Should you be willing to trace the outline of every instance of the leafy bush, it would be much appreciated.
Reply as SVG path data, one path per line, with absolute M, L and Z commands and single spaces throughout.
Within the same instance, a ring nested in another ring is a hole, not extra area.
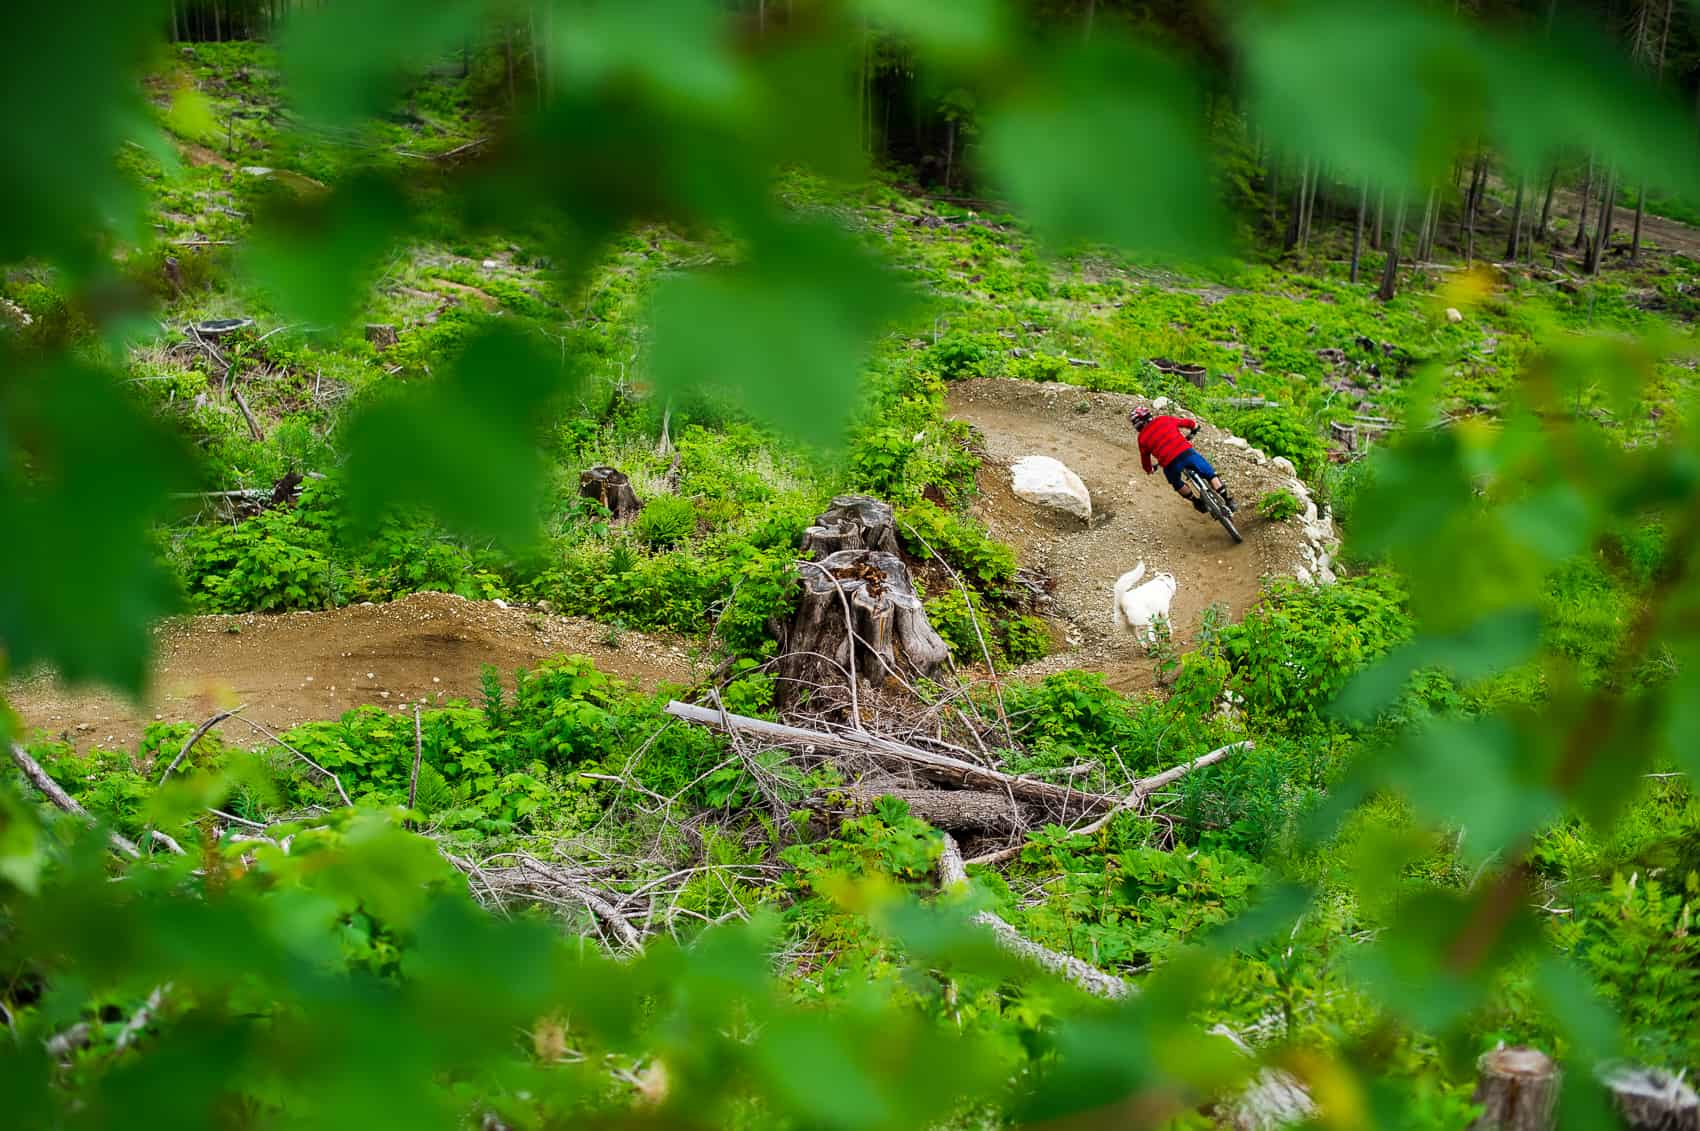
M 950 381 L 990 375 L 1007 348 L 1003 340 L 994 334 L 953 332 L 944 336 L 927 351 L 927 365 Z
M 689 541 L 696 531 L 696 509 L 690 499 L 663 495 L 648 500 L 633 522 L 633 531 L 639 540 L 653 548 L 668 549 Z
M 304 528 L 292 508 L 274 508 L 246 521 L 196 529 L 185 541 L 186 584 L 191 602 L 203 611 L 228 613 L 323 608 L 331 603 L 329 563 L 321 548 L 325 543 L 322 535 Z
M 929 504 L 898 506 L 896 515 L 899 538 L 910 553 L 926 561 L 935 552 L 968 578 L 981 585 L 998 585 L 1012 580 L 1018 567 L 1014 552 L 1008 545 L 994 541 L 979 522 Z
M 1324 462 L 1326 448 L 1317 431 L 1290 409 L 1283 407 L 1261 409 L 1240 414 L 1233 418 L 1232 430 L 1269 456 L 1283 456 L 1290 460 L 1305 478 L 1312 478 L 1319 473 Z
M 1273 522 L 1282 522 L 1303 512 L 1303 507 L 1296 495 L 1284 488 L 1265 493 L 1258 501 L 1257 510 L 1266 519 Z
M 1243 698 L 1248 712 L 1272 722 L 1303 728 L 1318 725 L 1327 706 L 1356 671 L 1410 637 L 1413 627 L 1402 588 L 1390 573 L 1374 571 L 1325 586 L 1303 585 L 1293 581 L 1278 581 L 1265 591 L 1263 599 L 1237 624 L 1224 628 L 1218 642 L 1233 671 L 1230 687 Z
M 1047 623 L 1041 618 L 1029 615 L 1023 615 L 1008 619 L 1002 625 L 1002 639 L 1004 652 L 1011 664 L 1019 666 L 1042 658 L 1047 654 L 1051 641 L 1051 634 Z

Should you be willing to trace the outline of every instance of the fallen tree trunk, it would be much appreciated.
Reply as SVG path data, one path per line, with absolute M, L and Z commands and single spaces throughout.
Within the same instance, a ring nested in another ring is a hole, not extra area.
M 10 743 L 9 747 L 11 758 L 28 780 L 56 807 L 92 823 L 94 819 L 82 805 L 64 791 L 36 760 L 20 744 Z M 141 853 L 136 844 L 117 832 L 108 832 L 108 839 L 114 848 L 122 854 L 133 859 L 140 859 Z M 174 839 L 163 833 L 155 831 L 149 835 L 175 854 L 181 855 L 185 852 Z
M 905 801 L 912 815 L 941 830 L 983 836 L 1014 836 L 1023 833 L 1030 827 L 1021 806 L 1007 794 L 973 790 L 885 789 L 858 786 L 849 792 L 863 809 L 886 796 Z
M 824 752 L 866 756 L 886 766 L 907 770 L 936 783 L 962 789 L 1001 793 L 1034 803 L 1084 816 L 1116 806 L 1118 799 L 1034 779 L 1010 775 L 864 731 L 823 731 L 770 722 L 672 700 L 664 712 L 684 721 L 729 733 L 743 733 L 775 745 L 801 746 Z

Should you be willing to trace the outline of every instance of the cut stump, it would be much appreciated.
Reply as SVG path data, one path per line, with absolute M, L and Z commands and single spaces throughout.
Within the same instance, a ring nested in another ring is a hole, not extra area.
M 815 562 L 799 562 L 800 598 L 791 619 L 782 631 L 776 697 L 781 706 L 794 704 L 807 694 L 811 710 L 840 711 L 854 702 L 853 681 L 883 685 L 896 678 L 907 680 L 934 675 L 948 658 L 948 647 L 931 626 L 904 562 L 894 552 L 846 548 Z
M 816 522 L 805 530 L 802 543 L 802 552 L 818 561 L 845 550 L 873 550 L 895 555 L 899 553 L 893 510 L 890 504 L 868 496 L 846 495 L 833 498 L 832 506 L 817 518 Z
M 1550 1131 L 1554 1126 L 1561 1075 L 1554 1061 L 1539 1049 L 1516 1046 L 1496 1048 L 1482 1055 L 1478 1061 L 1478 1084 L 1471 1101 L 1482 1106 L 1484 1111 L 1471 1126 L 1471 1131 Z
M 1617 1108 L 1627 1127 L 1634 1131 L 1697 1131 L 1700 1127 L 1700 1095 L 1679 1077 L 1655 1068 L 1616 1064 L 1601 1066 L 1596 1075 L 1612 1094 Z
M 597 501 L 608 510 L 615 521 L 620 521 L 634 516 L 642 509 L 642 505 L 625 474 L 612 467 L 598 466 L 582 471 L 580 478 L 580 496 Z

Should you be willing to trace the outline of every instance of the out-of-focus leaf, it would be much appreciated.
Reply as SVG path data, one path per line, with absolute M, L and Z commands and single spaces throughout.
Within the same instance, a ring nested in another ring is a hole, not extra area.
M 1680 658 L 1680 671 L 1663 698 L 1663 739 L 1673 757 L 1691 775 L 1700 778 L 1700 650 L 1690 648 Z
M 1478 130 L 1486 64 L 1479 43 L 1448 15 L 1395 0 L 1369 5 L 1346 0 L 1258 6 L 1242 25 L 1240 38 L 1253 113 L 1279 145 L 1316 157 L 1350 179 L 1365 179 L 1390 187 L 1419 187 L 1443 174 L 1460 145 Z
M 733 267 L 697 273 L 663 284 L 654 299 L 651 368 L 661 392 L 675 395 L 703 383 L 732 392 L 756 416 L 803 439 L 830 446 L 841 442 L 844 425 L 857 394 L 859 369 L 875 333 L 906 311 L 910 301 L 897 278 L 853 246 L 844 234 L 823 224 L 769 224 L 750 244 L 748 261 Z
M 1438 824 L 1462 828 L 1461 853 L 1470 864 L 1479 864 L 1517 841 L 1561 810 L 1561 804 L 1521 754 L 1519 733 L 1501 717 L 1472 720 L 1452 720 L 1436 723 L 1404 740 L 1389 763 L 1388 778 L 1401 789 L 1425 818 Z
M 1044 61 L 1031 82 L 988 115 L 984 126 L 984 160 L 993 178 L 1043 234 L 1056 243 L 1090 240 L 1157 257 L 1205 258 L 1220 250 L 1226 229 L 1203 140 L 1203 97 L 1178 62 L 1105 37 L 1087 46 L 1061 51 Z
M 169 24 L 167 5 L 156 0 L 119 4 L 72 0 L 68 3 L 10 6 L 0 46 L 0 97 L 14 110 L 7 116 L 5 161 L 0 169 L 0 262 L 11 263 L 41 255 L 85 270 L 95 265 L 95 239 L 112 221 L 136 214 L 134 193 L 114 159 L 125 139 L 155 133 L 146 124 L 139 76 L 162 27 Z
M 374 177 L 356 178 L 327 199 L 297 202 L 274 217 L 273 222 L 256 235 L 245 260 L 250 271 L 283 313 L 310 324 L 336 326 L 348 320 L 388 251 L 407 225 L 407 204 L 393 186 Z
M 282 38 L 281 48 L 289 86 L 302 113 L 321 122 L 339 124 L 384 111 L 400 93 L 407 79 L 432 57 L 463 46 L 466 37 L 476 32 L 484 6 L 482 0 L 353 0 L 293 11 Z
M 1009 30 L 1009 11 L 1003 0 L 935 0 L 931 3 L 917 4 L 901 0 L 856 0 L 855 7 L 876 24 L 894 31 L 933 57 L 948 60 L 969 60 L 981 58 L 995 52 L 1004 42 Z
M 560 363 L 515 329 L 499 328 L 474 341 L 452 368 L 431 386 L 399 395 L 358 415 L 348 426 L 350 502 L 357 516 L 368 522 L 395 505 L 425 505 L 455 528 L 520 544 L 533 534 L 541 511 L 544 460 L 535 439 L 547 404 L 571 384 Z
M 46 859 L 41 840 L 41 829 L 35 812 L 8 788 L 0 787 L 0 881 L 32 894 L 37 890 L 41 871 Z M 13 740 L 0 725 L 0 753 L 4 753 L 4 744 Z
M 1352 677 L 1333 707 L 1342 718 L 1365 723 L 1393 704 L 1414 673 L 1425 668 L 1441 668 L 1463 683 L 1482 678 L 1527 660 L 1539 645 L 1540 619 L 1537 609 L 1510 609 L 1482 620 L 1460 633 L 1447 636 L 1422 636 L 1394 650 L 1376 664 Z
M 1693 144 L 1694 126 L 1691 116 L 1669 95 L 1656 89 L 1647 72 L 1634 70 L 1610 31 L 1578 22 L 1566 12 L 1544 36 L 1505 35 L 1495 47 L 1490 107 L 1492 133 L 1497 143 L 1522 169 L 1540 169 L 1566 151 L 1589 150 L 1629 181 L 1657 184 L 1685 194 L 1700 191 L 1700 155 Z
M 708 0 L 655 0 L 635 4 L 620 0 L 581 0 L 560 5 L 553 19 L 554 72 L 568 85 L 595 85 L 636 78 L 652 90 L 700 105 L 721 105 L 740 97 L 747 79 L 732 59 L 725 7 Z
M 45 661 L 73 682 L 101 680 L 133 692 L 141 690 L 146 673 L 152 620 L 172 609 L 176 595 L 171 578 L 150 550 L 146 531 L 163 513 L 170 491 L 190 486 L 187 457 L 177 441 L 127 399 L 104 373 L 68 361 L 59 365 L 13 372 L 0 383 L 0 529 L 8 533 L 8 548 L 0 557 L 0 643 L 17 671 Z

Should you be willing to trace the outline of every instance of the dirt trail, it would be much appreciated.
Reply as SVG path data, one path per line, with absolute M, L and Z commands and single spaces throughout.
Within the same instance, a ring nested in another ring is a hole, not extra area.
M 1071 668 L 1102 670 L 1111 686 L 1128 692 L 1151 687 L 1155 665 L 1138 643 L 1114 631 L 1110 598 L 1115 579 L 1144 559 L 1148 575 L 1167 570 L 1178 584 L 1171 611 L 1175 643 L 1184 648 L 1195 637 L 1203 610 L 1215 602 L 1237 617 L 1256 601 L 1265 576 L 1294 575 L 1304 563 L 1305 532 L 1298 519 L 1272 524 L 1258 516 L 1255 503 L 1265 492 L 1290 484 L 1290 476 L 1228 441 L 1229 434 L 1205 423 L 1196 442 L 1241 504 L 1236 521 L 1246 541 L 1236 546 L 1216 522 L 1176 497 L 1160 474 L 1147 477 L 1140 468 L 1136 437 L 1126 416 L 1143 398 L 1094 392 L 1062 384 L 984 378 L 952 386 L 948 412 L 981 430 L 989 459 L 981 475 L 982 498 L 975 508 L 996 537 L 1014 546 L 1024 566 L 1042 571 L 1057 581 L 1052 614 L 1066 620 L 1070 647 L 1020 671 L 1023 676 Z M 1029 454 L 1057 457 L 1080 476 L 1092 495 L 1096 519 L 1090 528 L 1070 516 L 1019 500 L 1011 492 L 1008 465 Z
M 418 593 L 393 603 L 359 605 L 325 612 L 192 617 L 166 621 L 156 628 L 154 677 L 150 694 L 140 707 L 117 695 L 69 690 L 47 676 L 18 681 L 2 691 L 27 728 L 74 740 L 78 746 L 133 749 L 145 725 L 153 720 L 198 722 L 219 709 L 247 703 L 246 716 L 275 729 L 336 716 L 367 702 L 387 707 L 478 696 L 481 665 L 494 663 L 510 684 L 513 669 L 562 652 L 588 654 L 600 668 L 651 690 L 663 682 L 691 683 L 693 666 L 685 642 L 623 632 L 611 648 L 609 630 L 597 623 L 435 593 Z

